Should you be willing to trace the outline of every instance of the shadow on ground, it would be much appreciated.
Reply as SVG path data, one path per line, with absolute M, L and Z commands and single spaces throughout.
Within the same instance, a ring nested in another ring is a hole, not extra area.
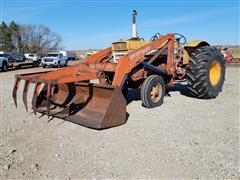
M 179 84 L 175 84 L 174 87 L 167 87 L 166 92 L 166 96 L 172 97 L 171 96 L 171 92 L 180 92 L 180 94 L 188 97 L 194 97 L 189 93 L 187 85 Z M 133 101 L 137 101 L 141 100 L 140 89 L 130 89 L 128 90 L 127 99 L 127 104 L 131 103 Z

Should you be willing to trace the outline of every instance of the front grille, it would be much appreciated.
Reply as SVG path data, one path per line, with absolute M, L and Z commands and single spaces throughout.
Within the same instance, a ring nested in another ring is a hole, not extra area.
M 127 50 L 127 43 L 125 42 L 116 42 L 118 43 L 114 43 L 113 46 L 114 50 L 116 51 L 120 51 Z
M 55 60 L 51 59 L 44 59 L 44 62 L 53 62 Z

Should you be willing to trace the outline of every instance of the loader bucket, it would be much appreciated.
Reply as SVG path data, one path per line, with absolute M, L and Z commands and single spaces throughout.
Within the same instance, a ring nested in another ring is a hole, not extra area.
M 97 129 L 102 129 L 117 126 L 126 123 L 126 101 L 119 88 L 117 87 L 106 85 L 97 85 L 89 83 L 69 83 L 65 84 L 54 85 L 51 92 L 50 97 L 47 83 L 36 98 L 32 100 L 33 108 L 36 111 L 51 116 L 56 117 L 79 124 L 90 128 Z

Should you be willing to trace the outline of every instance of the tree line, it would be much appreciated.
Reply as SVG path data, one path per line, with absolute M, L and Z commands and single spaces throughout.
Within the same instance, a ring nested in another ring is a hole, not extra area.
M 56 50 L 61 48 L 62 43 L 62 39 L 61 36 L 56 33 L 52 31 L 51 31 L 49 27 L 43 25 L 27 24 L 17 24 L 13 21 L 12 20 L 8 26 L 4 21 L 3 21 L 0 26 L 0 51 L 12 52 L 33 53 L 39 53 L 37 54 L 43 55 L 52 50 Z

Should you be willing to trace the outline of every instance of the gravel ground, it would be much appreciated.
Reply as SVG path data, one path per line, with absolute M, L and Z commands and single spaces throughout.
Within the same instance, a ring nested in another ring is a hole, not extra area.
M 43 70 L 40 68 L 19 70 L 0 73 L 1 132 L 0 153 L 0 179 L 20 179 L 36 179 L 53 178 L 57 179 L 84 178 L 165 178 L 226 178 L 239 179 L 239 102 L 240 66 L 236 67 L 227 67 L 226 78 L 222 93 L 214 100 L 200 100 L 185 96 L 184 88 L 177 88 L 170 91 L 162 106 L 152 109 L 147 109 L 142 106 L 137 93 L 132 90 L 128 95 L 129 103 L 126 110 L 130 115 L 126 124 L 115 128 L 97 131 L 55 118 L 50 123 L 46 116 L 40 117 L 40 114 L 26 113 L 20 96 L 18 96 L 19 107 L 15 108 L 11 95 L 14 82 L 14 74 Z M 23 82 L 18 93 L 22 94 Z M 32 90 L 28 96 L 31 97 Z

